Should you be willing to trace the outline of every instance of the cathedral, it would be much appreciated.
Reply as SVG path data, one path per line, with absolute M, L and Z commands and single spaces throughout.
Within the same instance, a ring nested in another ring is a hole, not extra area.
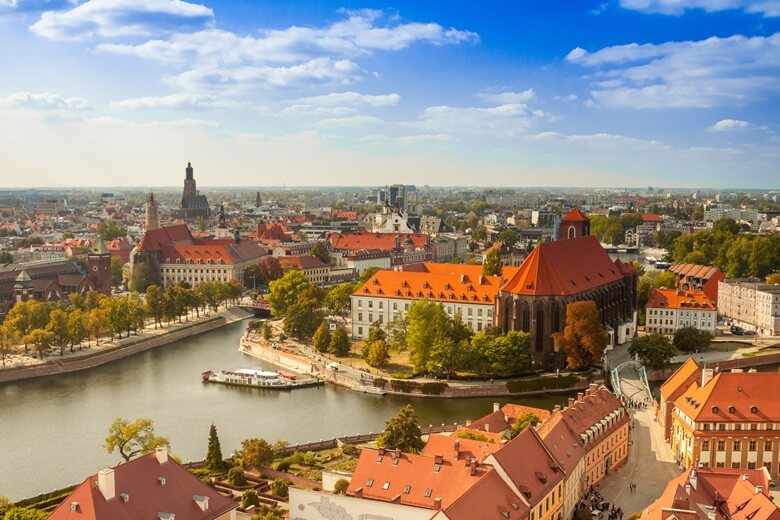
M 200 195 L 196 187 L 196 182 L 194 178 L 194 171 L 189 161 L 185 173 L 185 177 L 179 217 L 185 220 L 192 220 L 200 217 L 207 218 L 211 215 L 208 201 L 205 195 Z

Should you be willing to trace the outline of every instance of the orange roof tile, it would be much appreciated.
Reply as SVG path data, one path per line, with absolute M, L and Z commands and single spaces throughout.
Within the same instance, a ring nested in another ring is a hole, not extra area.
M 501 407 L 501 411 L 513 420 L 515 420 L 526 414 L 531 413 L 535 414 L 540 420 L 544 421 L 550 417 L 551 413 L 549 410 L 517 404 L 507 403 Z
M 328 238 L 332 245 L 334 250 L 377 249 L 388 251 L 394 249 L 396 242 L 396 237 L 400 237 L 401 247 L 409 238 L 417 249 L 425 247 L 429 240 L 430 236 L 419 233 L 384 233 L 356 232 L 354 233 L 331 233 Z
M 467 460 L 475 457 L 480 463 L 488 455 L 496 451 L 502 446 L 502 442 L 487 442 L 460 438 L 455 435 L 431 434 L 421 454 L 425 456 L 433 457 L 436 455 L 440 455 L 449 460 Z
M 647 308 L 683 309 L 704 310 L 715 311 L 717 310 L 712 304 L 709 297 L 702 291 L 679 291 L 675 289 L 661 289 L 651 288 L 648 298 Z
M 724 422 L 780 422 L 780 405 L 774 393 L 766 390 L 780 388 L 780 372 L 720 372 L 702 387 L 695 381 L 675 402 L 675 406 L 696 421 Z
M 578 436 L 569 428 L 564 419 L 561 411 L 554 411 L 549 418 L 537 427 L 537 432 L 566 474 L 570 475 L 585 454 L 585 450 Z
M 594 236 L 585 236 L 576 238 L 539 244 L 523 262 L 516 273 L 502 288 L 502 292 L 526 295 L 568 295 L 575 294 L 623 279 L 624 276 Z
M 529 508 L 522 500 L 506 483 L 496 471 L 489 471 L 487 474 L 444 510 L 447 520 L 494 520 L 498 519 L 511 520 L 519 520 L 529 517 Z
M 660 393 L 662 400 L 666 401 L 670 400 L 674 400 L 700 375 L 700 367 L 693 357 L 689 357 L 681 366 L 677 368 L 674 372 L 660 387 Z
M 561 220 L 563 222 L 585 222 L 589 220 L 588 218 L 579 208 L 575 207 L 566 214 Z

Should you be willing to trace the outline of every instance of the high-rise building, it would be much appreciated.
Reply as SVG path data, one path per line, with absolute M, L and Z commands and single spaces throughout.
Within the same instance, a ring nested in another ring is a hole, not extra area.
M 184 185 L 181 203 L 180 216 L 184 220 L 194 219 L 198 217 L 202 217 L 206 218 L 210 216 L 210 210 L 208 201 L 205 195 L 200 195 L 197 189 L 194 177 L 194 171 L 189 161 L 185 173 Z

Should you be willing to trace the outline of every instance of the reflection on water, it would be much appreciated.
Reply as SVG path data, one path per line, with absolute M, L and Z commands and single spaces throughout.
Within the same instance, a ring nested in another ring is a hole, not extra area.
M 202 383 L 200 375 L 204 370 L 262 366 L 261 362 L 238 353 L 238 343 L 245 323 L 236 323 L 209 333 L 186 339 L 101 367 L 55 377 L 0 385 L 0 494 L 17 499 L 79 482 L 102 468 L 119 462 L 119 456 L 106 454 L 103 444 L 107 428 L 116 417 L 135 418 L 148 417 L 154 420 L 157 432 L 170 438 L 173 452 L 185 461 L 202 459 L 205 455 L 208 430 L 212 421 L 218 426 L 223 452 L 227 455 L 247 437 L 263 437 L 270 441 L 284 439 L 294 443 L 310 441 L 340 435 L 378 431 L 400 406 L 408 402 L 413 404 L 423 424 L 435 424 L 477 418 L 491 411 L 492 398 L 446 400 L 372 396 L 329 385 L 284 391 L 234 387 Z M 547 407 L 566 400 L 565 396 L 522 399 L 525 404 Z

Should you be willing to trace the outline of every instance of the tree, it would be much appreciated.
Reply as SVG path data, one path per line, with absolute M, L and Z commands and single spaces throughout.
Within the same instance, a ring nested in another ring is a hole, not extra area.
M 766 277 L 766 283 L 775 285 L 780 284 L 780 272 L 776 272 L 771 274 Z
M 357 288 L 358 284 L 354 282 L 350 282 L 337 285 L 330 289 L 326 295 L 324 303 L 329 312 L 338 315 L 344 315 L 349 312 L 351 301 L 351 296 Z
M 359 277 L 358 280 L 359 285 L 363 284 L 371 278 L 381 268 L 377 267 L 371 267 L 364 270 Z
M 86 325 L 88 333 L 95 337 L 96 345 L 99 344 L 99 339 L 106 329 L 106 324 L 104 315 L 100 308 L 93 308 L 88 312 L 86 319 Z
M 387 343 L 384 339 L 380 339 L 367 344 L 368 350 L 365 355 L 364 358 L 369 366 L 376 367 L 384 366 L 389 359 L 389 348 Z
M 314 335 L 313 340 L 313 344 L 316 349 L 320 352 L 327 352 L 330 347 L 331 339 L 331 335 L 328 328 L 327 324 L 323 321 L 317 329 Z
M 12 253 L 4 250 L 0 252 L 0 265 L 3 265 L 13 263 L 14 259 Z
M 707 331 L 701 330 L 694 327 L 684 327 L 675 331 L 672 343 L 676 348 L 684 352 L 692 352 L 706 349 L 709 345 L 713 338 L 713 334 Z
M 247 508 L 251 506 L 255 506 L 256 507 L 260 505 L 260 501 L 257 493 L 254 489 L 250 489 L 243 492 L 241 499 L 241 504 L 242 508 Z
M 128 284 L 131 291 L 141 292 L 141 293 L 145 292 L 149 283 L 150 275 L 148 265 L 144 262 L 133 263 L 130 279 Z
M 113 218 L 109 218 L 98 224 L 97 233 L 100 239 L 104 241 L 111 241 L 127 235 L 127 228 L 120 226 Z
M 20 337 L 18 331 L 10 324 L 6 322 L 0 324 L 0 359 L 2 362 L 2 366 L 5 366 L 7 357 L 11 354 L 15 352 Z
M 265 320 L 262 325 L 261 328 L 261 332 L 263 337 L 266 341 L 270 341 L 272 339 L 273 335 L 272 328 L 269 321 Z
M 529 370 L 531 366 L 530 339 L 530 334 L 522 331 L 510 331 L 505 334 L 501 333 L 500 329 L 490 328 L 478 333 L 472 338 L 469 351 L 467 366 L 479 374 L 502 377 L 506 377 L 520 374 Z
M 303 298 L 286 309 L 284 321 L 284 328 L 285 334 L 296 338 L 301 341 L 311 338 L 323 322 L 323 314 L 313 301 Z
M 247 483 L 244 473 L 244 470 L 240 467 L 234 467 L 229 470 L 227 477 L 228 482 L 234 486 L 239 487 L 245 486 Z
M 111 283 L 114 288 L 120 287 L 123 281 L 123 265 L 122 260 L 118 257 L 112 257 L 111 260 L 110 270 L 111 274 Z
M 169 447 L 169 441 L 166 437 L 156 436 L 152 419 L 142 418 L 131 422 L 123 418 L 116 418 L 110 427 L 105 442 L 105 447 L 108 453 L 118 451 L 125 461 L 129 461 L 134 456 L 151 452 L 158 447 Z
M 52 334 L 54 342 L 60 349 L 60 355 L 62 356 L 64 352 L 64 347 L 69 338 L 68 329 L 68 317 L 65 312 L 59 309 L 56 309 L 52 311 L 51 310 L 49 322 L 46 327 L 46 330 Z
M 675 347 L 669 343 L 667 337 L 661 334 L 652 334 L 642 337 L 636 338 L 628 349 L 629 354 L 633 356 L 638 356 L 642 363 L 652 368 L 662 368 L 668 366 L 669 362 L 677 353 Z
M 554 341 L 564 350 L 569 367 L 576 370 L 588 367 L 596 360 L 600 360 L 607 343 L 607 337 L 599 317 L 599 311 L 594 301 L 582 301 L 568 304 L 566 312 L 566 324 L 563 332 L 553 334 Z
M 436 343 L 439 350 L 445 347 L 447 323 L 449 318 L 442 305 L 423 299 L 411 304 L 407 313 L 406 346 L 409 352 L 409 360 L 419 373 L 436 367 L 431 366 L 431 351 Z
M 4 520 L 46 520 L 50 514 L 44 511 L 25 507 L 13 507 L 7 511 L 3 519 Z
M 54 334 L 44 329 L 33 329 L 29 334 L 25 336 L 23 340 L 25 344 L 31 344 L 38 355 L 40 359 L 42 359 L 55 340 Z
M 348 355 L 351 349 L 351 345 L 346 331 L 344 327 L 337 327 L 331 337 L 330 352 L 339 357 L 343 357 Z
M 267 466 L 273 462 L 273 450 L 271 445 L 263 439 L 259 438 L 247 439 L 242 442 L 241 458 L 244 469 L 257 468 L 261 468 Z
M 87 336 L 87 319 L 85 313 L 79 308 L 72 310 L 68 316 L 67 327 L 68 340 L 70 344 L 70 351 L 73 352 L 73 347 L 76 345 L 80 345 Z
M 316 242 L 310 251 L 310 255 L 315 257 L 328 266 L 330 263 L 330 253 L 328 248 L 325 242 Z
M 503 266 L 498 248 L 493 248 L 484 258 L 482 266 L 482 274 L 486 276 L 497 276 L 501 274 Z
M 517 232 L 513 229 L 509 228 L 504 230 L 499 233 L 497 237 L 497 241 L 502 242 L 508 247 L 512 247 L 518 242 L 519 238 Z
M 15 303 L 8 312 L 4 322 L 14 329 L 21 338 L 25 338 L 34 327 L 31 305 L 34 300 L 27 300 L 29 301 Z M 24 339 L 24 344 L 25 352 L 27 352 L 28 342 Z
M 419 453 L 424 446 L 421 436 L 422 436 L 419 424 L 413 407 L 409 404 L 403 406 L 395 416 L 386 421 L 386 426 L 384 431 L 377 439 L 377 444 L 382 447 L 389 449 L 395 449 L 412 453 Z
M 272 494 L 278 497 L 287 497 L 289 492 L 289 483 L 285 479 L 278 478 L 271 482 L 270 490 Z
M 299 294 L 306 288 L 311 285 L 307 277 L 301 271 L 295 270 L 289 270 L 280 278 L 270 283 L 270 293 L 268 298 L 271 303 L 273 313 L 278 316 L 286 315 L 288 308 L 296 303 Z
M 536 414 L 532 412 L 528 412 L 519 417 L 513 422 L 510 433 L 512 439 L 521 432 L 528 426 L 534 427 L 539 424 L 541 420 Z
M 334 484 L 334 494 L 341 495 L 345 495 L 350 483 L 345 479 L 338 479 Z
M 284 271 L 280 263 L 276 257 L 270 256 L 265 256 L 259 261 L 258 265 L 262 283 L 268 284 L 272 281 L 279 279 L 284 275 Z
M 3 496 L 0 496 L 0 519 L 1 519 L 5 516 L 6 512 L 12 508 L 13 507 L 13 503 L 7 498 Z
M 219 471 L 225 469 L 225 462 L 222 454 L 220 442 L 215 424 L 213 422 L 210 427 L 207 451 L 205 462 L 205 467 L 212 471 Z

